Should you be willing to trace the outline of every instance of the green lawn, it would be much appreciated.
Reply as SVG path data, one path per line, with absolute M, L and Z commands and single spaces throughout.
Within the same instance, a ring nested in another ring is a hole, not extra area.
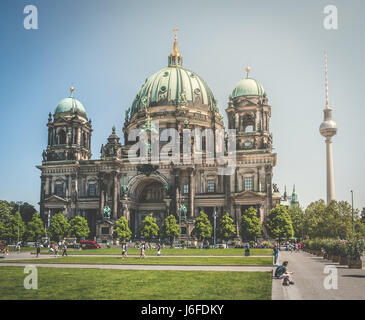
M 1 267 L 0 300 L 45 299 L 65 299 L 70 300 L 93 299 L 152 300 L 189 300 L 193 299 L 202 300 L 216 299 L 235 300 L 270 300 L 272 287 L 272 272 L 222 272 L 208 271 L 204 272 L 198 271 L 158 271 L 124 270 L 80 269 L 38 268 L 38 290 L 25 290 L 23 284 L 25 276 L 23 267 Z
M 161 250 L 162 255 L 227 255 L 231 255 L 244 256 L 244 249 L 173 249 L 167 248 Z M 112 255 L 121 254 L 121 248 L 112 248 L 108 249 L 95 249 L 79 250 L 69 249 L 67 254 L 74 255 L 87 255 L 91 254 L 104 255 Z M 251 255 L 264 255 L 273 256 L 273 249 L 251 249 Z M 128 248 L 128 255 L 139 255 L 140 252 L 139 249 L 133 248 Z M 146 255 L 157 255 L 157 250 L 146 250 Z M 45 251 L 41 254 L 49 252 Z
M 11 260 L 11 262 L 18 263 L 43 263 L 50 264 L 59 263 L 82 264 L 137 264 L 160 265 L 234 265 L 238 266 L 242 265 L 265 266 L 273 266 L 273 257 L 175 257 L 171 256 L 167 257 L 148 257 L 144 259 L 140 259 L 139 257 L 128 257 L 127 259 L 123 259 L 120 257 L 110 257 L 106 256 L 100 257 L 99 256 L 93 257 L 74 257 L 70 256 L 68 257 L 63 257 L 47 259 L 17 260 Z M 10 261 L 5 259 L 5 260 L 0 261 L 5 263 Z

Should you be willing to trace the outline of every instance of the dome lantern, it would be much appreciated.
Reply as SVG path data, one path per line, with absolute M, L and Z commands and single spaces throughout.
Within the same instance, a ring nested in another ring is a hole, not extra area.
M 178 29 L 176 26 L 173 30 L 174 32 L 174 39 L 173 50 L 171 54 L 169 55 L 168 60 L 168 66 L 182 66 L 182 57 L 178 49 L 177 37 L 177 33 Z

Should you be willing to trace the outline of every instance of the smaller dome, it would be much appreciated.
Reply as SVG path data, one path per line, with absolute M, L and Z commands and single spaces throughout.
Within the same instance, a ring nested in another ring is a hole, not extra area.
M 86 117 L 86 111 L 84 107 L 80 101 L 73 97 L 73 93 L 74 89 L 72 86 L 70 89 L 71 93 L 69 97 L 64 99 L 60 101 L 55 110 L 54 114 L 56 115 L 62 113 L 78 113 L 83 116 Z
M 242 96 L 262 96 L 266 93 L 264 89 L 260 83 L 254 79 L 250 78 L 246 78 L 238 82 L 234 89 L 232 93 L 232 98 L 234 98 Z

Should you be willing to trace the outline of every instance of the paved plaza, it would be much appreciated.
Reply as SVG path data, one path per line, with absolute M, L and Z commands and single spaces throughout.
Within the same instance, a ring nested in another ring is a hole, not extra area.
M 297 253 L 284 252 L 279 253 L 279 263 L 286 260 L 289 262 L 288 269 L 294 272 L 293 277 L 295 285 L 287 286 L 283 286 L 281 280 L 273 278 L 272 297 L 273 300 L 346 300 L 365 299 L 365 267 L 362 269 L 350 269 L 346 266 L 341 266 L 337 263 L 332 262 L 305 252 Z M 336 266 L 338 278 L 337 284 L 339 289 L 334 289 L 326 290 L 324 286 L 324 280 L 329 274 L 324 273 L 324 268 L 329 265 Z

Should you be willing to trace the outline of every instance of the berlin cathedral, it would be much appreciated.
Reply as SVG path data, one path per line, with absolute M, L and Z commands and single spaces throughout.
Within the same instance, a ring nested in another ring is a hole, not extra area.
M 138 237 L 139 227 L 146 216 L 152 212 L 160 226 L 167 215 L 174 214 L 181 228 L 181 239 L 192 240 L 190 234 L 193 228 L 195 219 L 202 210 L 212 220 L 227 212 L 234 220 L 238 232 L 240 218 L 248 207 L 254 207 L 262 223 L 273 206 L 280 203 L 280 194 L 272 179 L 277 155 L 272 150 L 272 135 L 270 131 L 271 108 L 264 87 L 256 80 L 249 77 L 250 67 L 246 67 L 247 77 L 239 81 L 229 97 L 227 109 L 228 128 L 236 131 L 236 165 L 231 175 L 218 175 L 218 165 L 203 161 L 199 164 L 185 164 L 161 163 L 157 165 L 132 163 L 128 157 L 128 152 L 135 141 L 129 141 L 128 136 L 131 130 L 148 126 L 148 121 L 158 121 L 160 129 L 173 128 L 181 135 L 183 129 L 225 129 L 223 120 L 212 92 L 206 83 L 196 72 L 183 68 L 183 58 L 179 51 L 175 33 L 172 53 L 168 57 L 168 66 L 158 71 L 147 79 L 138 92 L 130 108 L 125 111 L 125 121 L 123 127 L 124 145 L 113 128 L 105 144 L 101 146 L 100 158 L 92 159 L 91 148 L 92 124 L 82 103 L 74 97 L 74 89 L 70 87 L 71 95 L 60 101 L 53 114 L 49 113 L 48 124 L 48 144 L 43 153 L 43 162 L 37 168 L 41 170 L 40 214 L 44 221 L 55 213 L 61 212 L 68 218 L 80 215 L 87 219 L 90 229 L 90 240 L 104 241 L 112 239 L 114 223 L 123 215 L 128 221 L 133 237 Z

